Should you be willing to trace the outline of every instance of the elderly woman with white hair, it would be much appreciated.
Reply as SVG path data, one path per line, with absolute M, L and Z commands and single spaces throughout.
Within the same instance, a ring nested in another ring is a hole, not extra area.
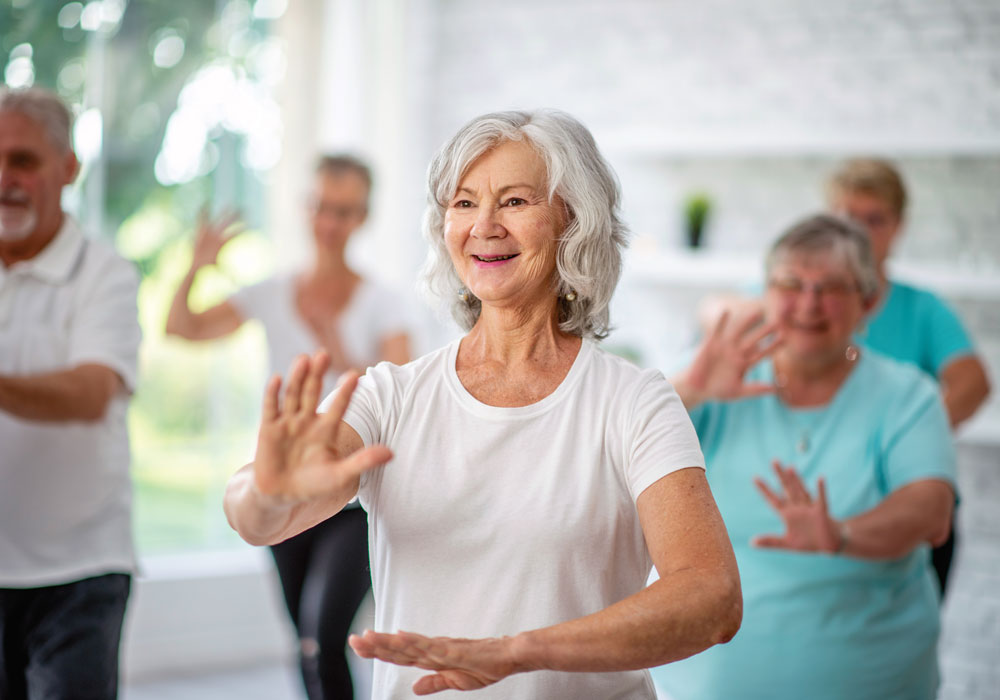
M 282 399 L 277 376 L 267 388 L 256 459 L 231 478 L 224 503 L 230 522 L 248 542 L 275 543 L 329 517 L 357 496 L 369 514 L 376 629 L 350 640 L 359 655 L 376 659 L 373 697 L 396 698 L 448 690 L 476 690 L 479 698 L 654 698 L 648 667 L 690 656 L 733 637 L 741 621 L 741 592 L 732 550 L 705 478 L 703 456 L 681 401 L 659 372 L 638 368 L 596 346 L 608 329 L 608 304 L 620 274 L 625 229 L 620 220 L 618 183 L 584 126 L 564 113 L 543 111 L 494 113 L 473 120 L 442 148 L 431 165 L 425 232 L 431 245 L 430 287 L 450 293 L 466 335 L 448 346 L 401 367 L 385 363 L 343 383 L 316 413 L 326 356 L 299 359 L 290 372 Z M 652 565 L 660 575 L 656 584 L 645 585 Z
M 955 498 L 954 454 L 947 415 L 935 384 L 917 369 L 853 344 L 853 332 L 877 299 L 879 280 L 867 235 L 850 222 L 822 214 L 797 223 L 773 245 L 766 264 L 765 323 L 753 328 L 748 321 L 730 324 L 724 316 L 703 343 L 690 366 L 673 381 L 689 409 L 708 461 L 708 477 L 735 548 L 743 586 L 746 616 L 734 642 L 653 672 L 655 680 L 676 700 L 720 700 L 735 698 L 885 699 L 931 700 L 937 689 L 938 592 L 929 563 L 929 547 L 947 537 Z M 770 484 L 762 476 L 773 469 Z

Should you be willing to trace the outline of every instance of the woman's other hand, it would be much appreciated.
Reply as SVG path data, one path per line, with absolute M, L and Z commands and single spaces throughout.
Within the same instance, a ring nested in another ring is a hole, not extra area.
M 363 635 L 352 635 L 347 641 L 358 655 L 404 666 L 412 666 L 436 672 L 419 678 L 413 685 L 415 695 L 426 695 L 446 690 L 476 690 L 493 684 L 521 670 L 515 660 L 512 650 L 513 638 L 461 639 L 441 637 L 432 638 L 408 632 L 389 634 L 366 630 Z
M 347 373 L 337 389 L 329 411 L 318 415 L 317 411 L 324 375 L 329 365 L 329 356 L 321 350 L 312 357 L 302 356 L 297 359 L 290 372 L 283 398 L 280 394 L 281 378 L 277 376 L 270 381 L 265 392 L 256 456 L 253 466 L 253 484 L 259 495 L 273 505 L 291 504 L 329 497 L 342 497 L 345 503 L 355 494 L 361 473 L 387 462 L 393 454 L 382 445 L 357 450 L 357 440 L 343 440 L 341 435 L 346 429 L 341 422 L 358 380 L 357 373 Z
M 842 547 L 844 534 L 839 523 L 830 517 L 826 495 L 825 482 L 822 476 L 817 482 L 817 498 L 811 496 L 794 467 L 784 467 L 776 459 L 772 465 L 782 487 L 777 494 L 759 477 L 753 481 L 766 500 L 782 519 L 785 524 L 786 531 L 784 535 L 768 534 L 755 537 L 751 544 L 761 548 L 773 548 L 809 552 L 838 553 Z
M 206 210 L 202 210 L 199 216 L 198 229 L 194 244 L 191 266 L 193 270 L 216 263 L 221 248 L 236 236 L 243 232 L 245 227 L 242 223 L 238 223 L 239 213 L 235 211 L 229 211 L 215 219 L 210 218 Z
M 774 388 L 771 384 L 745 381 L 746 372 L 762 359 L 775 351 L 782 341 L 776 330 L 776 323 L 762 323 L 764 313 L 758 312 L 743 316 L 735 322 L 731 322 L 731 314 L 726 310 L 719 317 L 714 327 L 699 347 L 692 364 L 672 381 L 688 410 L 705 401 L 714 400 L 736 400 L 773 393 Z

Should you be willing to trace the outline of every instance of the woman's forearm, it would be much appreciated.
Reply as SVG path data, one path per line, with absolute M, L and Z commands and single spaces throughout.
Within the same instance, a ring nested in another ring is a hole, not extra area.
M 938 544 L 946 539 L 950 530 L 955 495 L 950 484 L 942 480 L 924 479 L 905 486 L 892 493 L 875 508 L 841 522 L 843 540 L 839 554 L 867 559 L 894 559 L 904 556 L 921 544 Z
M 245 466 L 230 478 L 225 490 L 223 507 L 229 523 L 244 540 L 253 545 L 275 544 L 288 537 L 282 535 L 287 531 L 292 521 L 294 507 L 291 503 L 284 505 L 274 501 L 269 501 L 255 488 L 252 463 Z
M 729 641 L 739 628 L 742 617 L 742 597 L 738 578 L 719 574 L 713 576 L 700 569 L 684 569 L 669 574 L 638 593 L 594 614 L 549 627 L 522 633 L 510 639 L 511 652 L 520 670 L 543 670 L 605 672 L 647 668 L 686 658 L 717 644 Z
M 195 276 L 198 268 L 192 266 L 184 276 L 172 300 L 169 310 L 165 329 L 167 334 L 178 335 L 189 339 L 193 335 L 194 315 L 189 307 L 188 300 Z

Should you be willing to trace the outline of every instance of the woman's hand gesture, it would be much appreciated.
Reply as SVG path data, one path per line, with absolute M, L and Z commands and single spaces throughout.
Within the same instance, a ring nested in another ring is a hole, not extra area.
M 191 266 L 194 271 L 205 266 L 215 264 L 221 248 L 245 229 L 243 224 L 236 225 L 239 219 L 239 214 L 234 211 L 230 211 L 213 220 L 204 209 L 199 215 L 198 229 L 194 244 Z
M 312 358 L 300 356 L 290 371 L 283 398 L 279 398 L 282 378 L 276 376 L 270 381 L 265 392 L 256 456 L 253 467 L 253 483 L 260 496 L 275 505 L 289 505 L 319 499 L 343 500 L 342 506 L 355 495 L 361 473 L 389 461 L 393 453 L 382 445 L 363 448 L 359 437 L 341 422 L 358 379 L 356 372 L 348 373 L 336 391 L 328 411 L 319 415 L 316 411 L 329 358 L 325 352 L 319 351 Z
M 414 666 L 436 672 L 419 678 L 412 687 L 415 695 L 426 695 L 446 690 L 476 690 L 491 685 L 520 670 L 513 657 L 510 637 L 481 639 L 432 638 L 406 632 L 391 634 L 366 630 L 363 635 L 352 635 L 348 640 L 350 645 L 360 656 L 405 666 Z
M 763 496 L 785 523 L 786 531 L 784 535 L 767 534 L 754 537 L 752 544 L 761 548 L 773 548 L 807 552 L 838 553 L 843 547 L 843 533 L 840 523 L 830 517 L 826 495 L 825 480 L 821 477 L 817 482 L 817 498 L 812 498 L 793 466 L 785 468 L 775 459 L 772 464 L 782 486 L 780 493 L 775 494 L 759 476 L 753 480 Z
M 763 312 L 750 313 L 732 324 L 730 312 L 725 311 L 720 316 L 712 330 L 700 345 L 690 366 L 673 381 L 685 404 L 690 409 L 707 400 L 738 400 L 774 392 L 773 384 L 755 382 L 745 382 L 744 378 L 747 371 L 762 359 L 773 352 L 782 341 L 774 323 L 762 323 Z

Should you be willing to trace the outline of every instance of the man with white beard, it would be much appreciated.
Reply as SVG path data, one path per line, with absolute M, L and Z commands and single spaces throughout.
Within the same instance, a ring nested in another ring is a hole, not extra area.
M 71 115 L 59 98 L 43 89 L 0 90 L 0 698 L 104 700 L 117 697 L 118 653 L 122 621 L 135 564 L 131 532 L 131 492 L 125 408 L 135 385 L 139 330 L 136 307 L 137 273 L 107 244 L 84 236 L 75 221 L 61 210 L 61 190 L 75 179 L 79 166 L 70 144 Z

